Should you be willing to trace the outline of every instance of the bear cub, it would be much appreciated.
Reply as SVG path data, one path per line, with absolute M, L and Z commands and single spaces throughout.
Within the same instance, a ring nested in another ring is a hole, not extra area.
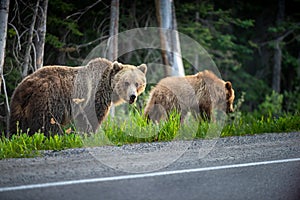
M 145 108 L 144 114 L 147 118 L 156 122 L 166 119 L 172 110 L 175 110 L 181 114 L 181 120 L 182 122 L 187 113 L 191 112 L 193 116 L 199 116 L 208 120 L 215 120 L 213 111 L 220 111 L 228 113 L 233 112 L 233 102 L 235 97 L 231 82 L 226 82 L 219 78 L 211 71 L 206 70 L 196 74 L 183 77 L 167 77 L 159 81 L 159 83 L 151 90 L 149 99 Z

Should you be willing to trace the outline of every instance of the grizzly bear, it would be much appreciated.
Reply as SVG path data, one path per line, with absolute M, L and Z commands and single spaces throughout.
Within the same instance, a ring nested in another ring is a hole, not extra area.
M 213 111 L 223 111 L 227 113 L 233 112 L 234 91 L 231 82 L 226 82 L 220 79 L 211 71 L 206 70 L 196 74 L 183 77 L 168 77 L 161 80 L 159 82 L 150 92 L 150 97 L 145 108 L 144 113 L 148 120 L 150 119 L 156 122 L 166 118 L 173 109 L 180 113 L 182 122 L 187 113 L 191 112 L 193 116 L 199 116 L 202 118 L 209 120 L 214 119 Z
M 127 65 L 116 62 L 111 62 L 103 58 L 97 58 L 92 60 L 85 66 L 74 67 L 60 66 L 46 66 L 38 70 L 24 79 L 17 87 L 14 92 L 11 101 L 11 112 L 9 126 L 9 133 L 14 134 L 21 130 L 31 135 L 39 131 L 48 136 L 51 134 L 60 134 L 64 132 L 63 128 L 69 124 L 75 125 L 76 131 L 85 132 L 95 132 L 108 113 L 112 103 L 117 105 L 124 102 L 131 104 L 135 102 L 138 96 L 145 90 L 146 84 L 146 76 L 147 66 L 143 64 L 137 67 L 132 65 Z

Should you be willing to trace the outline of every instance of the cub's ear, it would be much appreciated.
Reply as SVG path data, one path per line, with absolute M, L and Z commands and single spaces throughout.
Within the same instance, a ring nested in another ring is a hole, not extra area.
M 141 65 L 137 67 L 137 68 L 143 72 L 145 75 L 147 71 L 147 65 L 145 64 L 141 64 Z
M 112 65 L 113 65 L 113 70 L 115 71 L 119 71 L 123 68 L 122 64 L 121 64 L 116 61 L 114 61 Z
M 203 74 L 203 72 L 199 72 L 194 75 L 198 78 L 201 78 Z
M 232 85 L 230 81 L 228 81 L 225 83 L 225 87 L 227 90 L 231 90 L 232 89 Z

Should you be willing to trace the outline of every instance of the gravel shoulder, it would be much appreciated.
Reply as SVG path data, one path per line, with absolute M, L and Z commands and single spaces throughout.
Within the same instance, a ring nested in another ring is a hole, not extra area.
M 4 187 L 40 183 L 83 179 L 99 177 L 105 177 L 137 173 L 159 171 L 186 169 L 215 166 L 280 159 L 297 158 L 300 154 L 300 132 L 293 132 L 291 133 L 273 133 L 249 136 L 220 138 L 213 140 L 177 141 L 170 142 L 137 144 L 120 146 L 108 146 L 89 148 L 71 149 L 57 152 L 53 151 L 44 152 L 43 157 L 20 159 L 10 159 L 0 160 L 0 187 Z

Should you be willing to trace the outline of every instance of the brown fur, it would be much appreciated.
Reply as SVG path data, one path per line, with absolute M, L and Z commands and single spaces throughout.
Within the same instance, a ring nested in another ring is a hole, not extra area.
M 115 102 L 121 103 L 126 102 L 133 103 L 136 99 L 130 101 L 128 96 L 133 94 L 137 97 L 140 93 L 144 91 L 146 82 L 145 75 L 147 68 L 144 64 L 138 67 L 123 64 L 115 62 L 113 63 L 105 59 L 97 58 L 88 63 L 86 66 L 75 67 L 59 66 L 47 66 L 40 69 L 23 80 L 15 90 L 11 101 L 10 134 L 15 134 L 17 131 L 17 125 L 24 132 L 28 131 L 29 136 L 36 132 L 40 131 L 48 135 L 51 133 L 55 134 L 63 132 L 63 126 L 73 121 L 78 131 L 95 131 L 99 125 L 107 115 L 111 106 L 113 98 Z M 139 81 L 139 88 L 135 88 L 131 84 L 131 93 L 124 93 L 128 88 L 114 87 L 121 84 L 126 79 L 135 79 L 130 81 L 136 83 L 137 78 Z
M 210 120 L 212 118 L 213 110 L 220 110 L 225 111 L 228 113 L 233 111 L 234 91 L 230 82 L 226 82 L 218 78 L 215 74 L 206 70 L 193 75 L 182 77 L 168 77 L 161 80 L 150 92 L 150 98 L 145 108 L 145 116 L 154 121 L 158 121 L 162 119 L 166 119 L 167 115 L 174 109 L 181 113 L 181 118 L 182 120 L 189 111 L 192 111 L 192 115 L 201 115 L 202 117 L 206 117 Z

